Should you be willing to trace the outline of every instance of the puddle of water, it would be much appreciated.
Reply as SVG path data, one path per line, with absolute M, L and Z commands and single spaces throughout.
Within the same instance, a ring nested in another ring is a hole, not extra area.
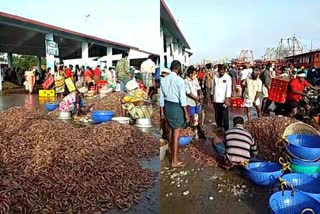
M 57 97 L 38 97 L 38 95 L 32 94 L 33 95 L 25 94 L 10 94 L 8 95 L 0 95 L 0 111 L 13 107 L 20 106 L 26 107 L 28 109 L 37 109 L 41 111 L 45 112 L 46 110 L 44 106 L 46 102 L 53 102 L 57 101 Z

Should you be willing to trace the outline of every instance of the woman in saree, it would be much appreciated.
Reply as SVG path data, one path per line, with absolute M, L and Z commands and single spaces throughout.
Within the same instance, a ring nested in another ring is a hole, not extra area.
M 59 93 L 62 99 L 63 97 L 63 95 L 65 91 L 65 78 L 63 68 L 63 66 L 61 66 L 57 69 L 59 70 L 56 72 L 54 77 L 55 81 L 55 85 L 56 95 L 59 95 Z
M 66 112 L 71 111 L 72 115 L 76 115 L 79 116 L 86 113 L 87 110 L 83 110 L 84 104 L 82 99 L 84 96 L 83 94 L 87 92 L 88 91 L 86 87 L 82 87 L 84 88 L 81 88 L 76 91 L 70 93 L 66 96 L 63 99 L 60 103 L 59 106 L 59 111 L 62 112 Z M 91 107 L 90 105 L 89 107 Z
M 30 70 L 25 72 L 25 79 L 26 77 L 25 85 L 25 89 L 29 91 L 29 94 L 32 94 L 34 88 L 35 82 L 35 71 L 31 69 Z
M 123 111 L 122 112 L 122 116 L 125 116 L 127 112 L 133 118 L 131 119 L 150 118 L 152 117 L 153 110 L 151 101 L 147 93 L 143 90 L 139 88 L 139 84 L 134 80 L 131 80 L 126 84 L 127 92 L 125 95 L 121 100 L 122 107 Z

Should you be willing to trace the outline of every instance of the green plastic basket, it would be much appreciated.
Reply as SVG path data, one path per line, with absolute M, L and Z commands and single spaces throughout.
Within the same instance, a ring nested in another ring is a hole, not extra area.
M 320 166 L 304 166 L 293 164 L 289 165 L 291 166 L 292 172 L 298 173 L 311 175 L 314 174 L 320 174 Z

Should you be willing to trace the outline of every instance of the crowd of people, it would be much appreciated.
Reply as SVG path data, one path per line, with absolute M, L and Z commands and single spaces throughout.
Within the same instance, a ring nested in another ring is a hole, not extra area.
M 119 104 L 123 108 L 122 116 L 129 116 L 134 120 L 140 118 L 151 118 L 153 112 L 152 103 L 150 97 L 157 92 L 158 87 L 156 83 L 156 76 L 159 69 L 156 65 L 156 56 L 151 55 L 138 67 L 129 66 L 128 53 L 123 53 L 122 58 L 117 63 L 115 67 L 104 67 L 102 70 L 99 64 L 93 69 L 87 65 L 87 67 L 76 65 L 69 65 L 68 67 L 62 64 L 56 66 L 54 75 L 49 67 L 45 74 L 44 82 L 51 78 L 54 81 L 51 87 L 55 89 L 55 93 L 63 99 L 60 105 L 60 111 L 70 111 L 75 114 L 79 115 L 85 112 L 81 109 L 83 106 L 81 101 L 87 91 L 94 87 L 95 91 L 102 79 L 106 83 L 106 87 L 110 88 L 109 92 L 118 91 L 122 96 Z M 72 81 L 77 90 L 70 93 L 69 89 L 66 85 L 66 80 Z
M 304 69 L 304 67 L 296 68 L 292 66 L 278 67 L 270 63 L 263 66 L 232 65 L 221 64 L 201 66 L 189 66 L 184 72 L 180 61 L 172 61 L 170 69 L 166 68 L 162 70 L 162 75 L 160 93 L 160 114 L 162 122 L 162 130 L 168 130 L 167 134 L 162 137 L 166 137 L 170 144 L 172 167 L 178 167 L 186 165 L 178 159 L 178 143 L 181 130 L 187 127 L 193 127 L 199 137 L 206 139 L 206 134 L 203 129 L 201 121 L 203 120 L 202 108 L 209 105 L 213 105 L 215 121 L 217 127 L 215 136 L 212 140 L 215 149 L 218 151 L 217 147 L 222 146 L 224 153 L 219 155 L 225 160 L 225 166 L 229 167 L 240 164 L 251 159 L 257 152 L 257 146 L 250 133 L 243 128 L 245 118 L 241 117 L 237 117 L 233 119 L 234 127 L 230 129 L 229 124 L 229 109 L 231 105 L 231 97 L 238 97 L 242 99 L 246 114 L 247 120 L 251 120 L 252 112 L 254 107 L 258 117 L 262 117 L 263 113 L 268 113 L 270 104 L 273 102 L 268 99 L 268 93 L 271 87 L 271 82 L 272 78 L 279 77 L 287 78 L 290 82 L 288 87 L 286 99 L 287 115 L 293 117 L 297 112 L 297 108 L 300 104 L 305 93 L 306 88 L 313 90 L 319 90 L 319 88 L 312 85 L 316 83 L 319 75 L 315 68 Z M 312 84 L 307 81 L 308 79 Z
M 42 85 L 42 89 L 49 90 L 54 89 L 56 95 L 61 99 L 59 111 L 70 111 L 77 116 L 87 112 L 84 111 L 83 98 L 88 91 L 93 90 L 97 91 L 103 81 L 105 91 L 110 92 L 115 91 L 119 92 L 122 97 L 119 104 L 122 108 L 122 116 L 129 116 L 133 119 L 144 118 L 150 118 L 153 112 L 152 103 L 150 97 L 159 93 L 160 83 L 160 69 L 157 65 L 158 59 L 157 55 L 151 55 L 138 66 L 130 66 L 128 57 L 128 53 L 124 52 L 121 59 L 117 62 L 115 67 L 106 67 L 102 68 L 98 65 L 94 67 L 74 65 L 66 65 L 63 63 L 55 64 L 54 73 L 50 67 L 45 70 L 38 71 L 37 67 L 33 67 L 26 69 L 15 68 L 11 69 L 7 68 L 2 70 L 3 74 L 3 80 L 15 83 L 19 86 L 24 86 L 27 91 L 32 94 L 36 85 Z M 70 84 L 74 86 L 70 91 Z

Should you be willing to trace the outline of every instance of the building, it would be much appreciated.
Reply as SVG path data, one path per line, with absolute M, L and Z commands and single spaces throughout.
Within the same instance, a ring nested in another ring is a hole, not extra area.
M 159 52 L 160 58 L 160 62 L 161 66 L 169 67 L 173 60 L 179 60 L 185 67 L 190 65 L 189 59 L 193 53 L 190 46 L 187 41 L 177 23 L 174 17 L 164 0 L 160 0 L 160 54 Z
M 285 58 L 285 62 L 291 64 L 295 66 L 303 66 L 307 68 L 308 67 L 313 67 L 320 68 L 320 50 L 314 50 L 316 51 L 312 51 L 305 53 L 287 57 Z
M 63 61 L 66 64 L 74 64 L 95 66 L 102 63 L 104 65 L 110 67 L 116 63 L 122 57 L 122 53 L 127 52 L 129 55 L 129 60 L 133 62 L 141 61 L 148 57 L 151 53 L 143 51 L 136 47 L 112 41 L 94 36 L 81 33 L 37 21 L 22 17 L 2 12 L 0 12 L 0 38 L 1 36 L 0 52 L 7 53 L 8 67 L 12 68 L 12 54 L 21 54 L 37 56 L 38 58 L 38 67 L 40 71 L 40 65 L 41 57 L 46 57 L 47 67 L 51 67 L 53 73 L 54 71 L 54 65 L 59 62 Z

